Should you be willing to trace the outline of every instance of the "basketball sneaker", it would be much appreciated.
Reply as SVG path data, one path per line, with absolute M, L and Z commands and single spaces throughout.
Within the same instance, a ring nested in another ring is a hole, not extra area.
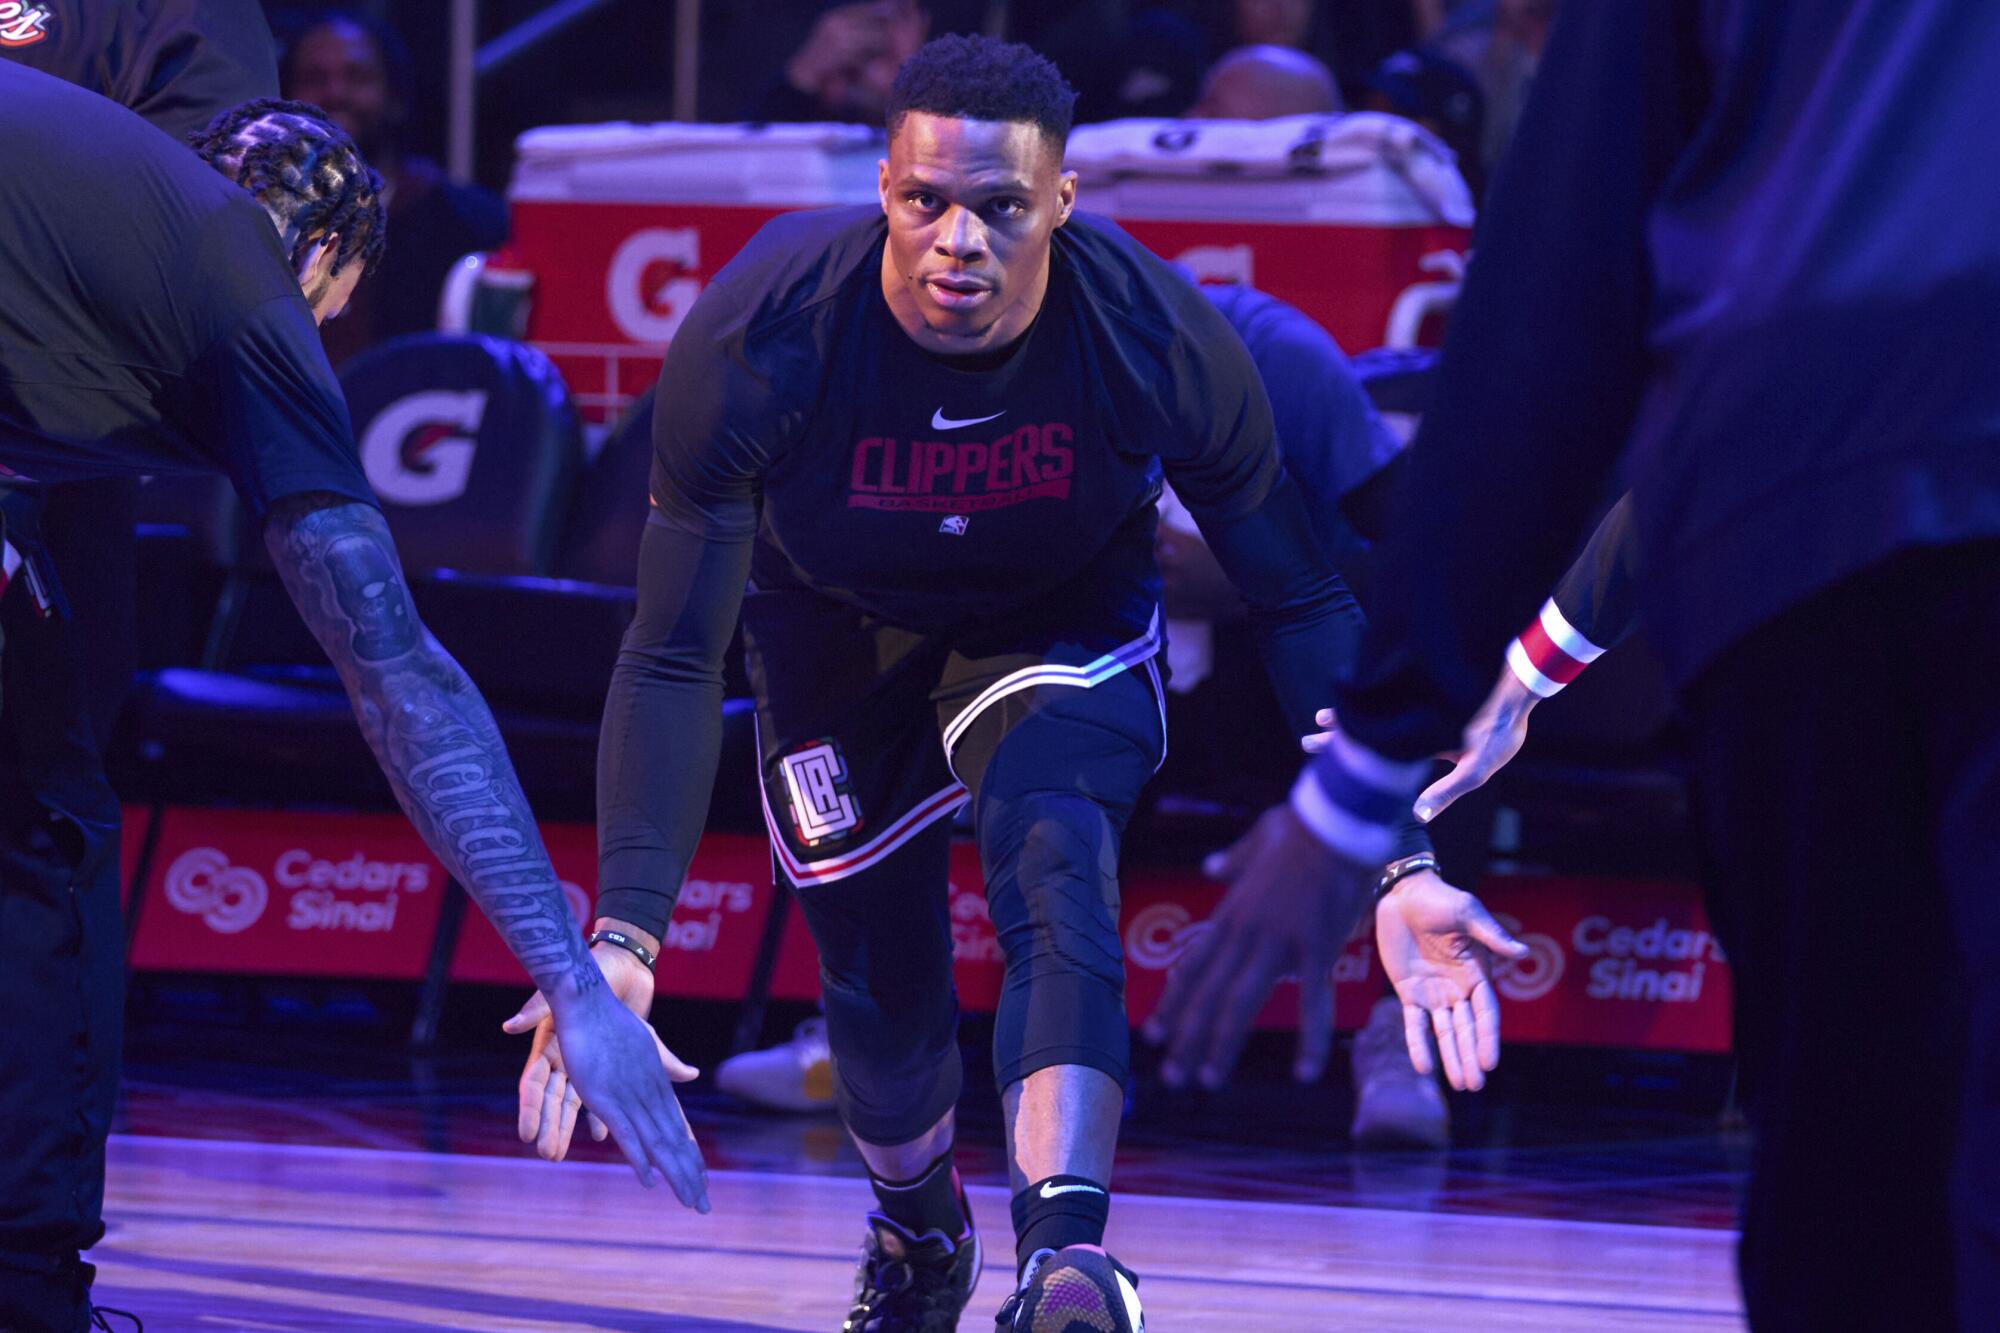
M 813 1017 L 801 1023 L 790 1041 L 766 1049 L 738 1054 L 723 1061 L 716 1071 L 716 1084 L 722 1091 L 757 1105 L 778 1110 L 803 1112 L 829 1110 L 834 1104 L 832 1067 L 824 1017 Z
M 843 1326 L 843 1333 L 953 1333 L 977 1282 L 984 1257 L 968 1208 L 965 1232 L 955 1240 L 934 1229 L 919 1236 L 879 1212 L 871 1212 L 853 1305 Z
M 1356 1034 L 1352 1054 L 1352 1070 L 1356 1099 L 1350 1134 L 1357 1147 L 1372 1149 L 1443 1149 L 1450 1145 L 1450 1111 L 1434 1076 L 1420 1075 L 1412 1065 L 1404 1033 L 1402 1006 L 1397 999 L 1386 997 L 1377 1002 L 1365 1026 Z
M 1145 1323 L 1136 1288 L 1139 1279 L 1113 1258 L 1093 1248 L 1073 1246 L 1060 1251 L 1041 1249 L 1031 1255 L 1018 1289 L 1003 1304 L 996 1318 L 996 1333 L 1144 1333 Z

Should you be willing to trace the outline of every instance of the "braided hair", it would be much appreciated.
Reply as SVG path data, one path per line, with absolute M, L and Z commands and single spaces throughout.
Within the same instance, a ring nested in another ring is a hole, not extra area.
M 350 138 L 319 106 L 265 97 L 226 110 L 188 140 L 197 153 L 213 167 L 251 192 L 278 226 L 282 244 L 295 268 L 304 262 L 317 238 L 337 234 L 339 239 L 332 271 L 336 275 L 351 262 L 361 262 L 365 276 L 377 267 L 387 240 L 382 178 L 367 164 Z

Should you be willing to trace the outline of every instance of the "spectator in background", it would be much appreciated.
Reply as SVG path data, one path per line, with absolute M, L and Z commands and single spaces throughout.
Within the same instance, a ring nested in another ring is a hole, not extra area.
M 1254 45 L 1231 50 L 1210 68 L 1199 100 L 1188 115 L 1197 119 L 1259 120 L 1302 114 L 1338 114 L 1344 110 L 1340 92 L 1331 71 L 1320 61 L 1304 51 L 1273 45 Z
M 1126 4 L 1124 0 L 859 0 L 822 7 L 806 37 L 746 111 L 749 119 L 762 122 L 836 121 L 880 125 L 893 72 L 930 35 L 979 32 L 1024 43 L 1055 62 L 1078 91 L 1077 121 L 1180 114 L 1196 96 L 1204 56 L 1199 30 L 1171 7 Z M 722 23 L 740 27 L 742 20 L 724 14 Z M 760 25 L 772 17 L 760 11 Z
M 1384 60 L 1371 77 L 1363 108 L 1395 114 L 1419 124 L 1442 140 L 1456 155 L 1458 167 L 1476 201 L 1483 195 L 1485 103 L 1479 84 L 1466 70 L 1444 57 L 1427 50 L 1399 51 Z
M 344 317 L 324 324 L 321 337 L 335 367 L 388 338 L 436 328 L 439 293 L 452 264 L 467 253 L 498 248 L 508 237 L 505 202 L 479 186 L 449 180 L 437 162 L 402 151 L 404 133 L 414 93 L 414 76 L 408 50 L 392 28 L 354 11 L 332 10 L 311 17 L 284 43 L 278 67 L 284 96 L 321 106 L 383 176 L 390 226 L 396 239 L 383 259 L 379 276 L 358 290 Z
M 1421 17 L 1411 0 L 1199 0 L 1212 61 L 1242 46 L 1268 45 L 1292 48 L 1310 54 L 1334 72 L 1346 104 L 1359 104 L 1373 69 L 1389 54 L 1422 41 Z
M 842 121 L 880 126 L 896 70 L 930 36 L 931 14 L 915 0 L 860 0 L 827 8 L 751 113 L 752 120 L 779 122 Z
M 1427 49 L 1473 74 L 1485 100 L 1480 165 L 1489 176 L 1510 140 L 1527 100 L 1559 0 L 1469 0 L 1452 13 Z

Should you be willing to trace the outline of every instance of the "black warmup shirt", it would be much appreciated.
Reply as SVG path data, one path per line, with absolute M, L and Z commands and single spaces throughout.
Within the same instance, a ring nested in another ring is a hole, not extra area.
M 1032 607 L 1087 573 L 1092 585 L 1089 605 L 1069 596 L 1071 616 L 1112 616 L 1103 629 L 1127 640 L 1144 631 L 1156 600 L 1150 530 L 1163 465 L 1196 516 L 1234 519 L 1261 504 L 1282 476 L 1266 393 L 1243 344 L 1198 291 L 1109 224 L 1080 216 L 1056 233 L 1049 291 L 1037 320 L 1000 365 L 970 371 L 922 350 L 898 327 L 879 288 L 886 224 L 876 207 L 793 214 L 770 223 L 717 278 L 669 349 L 655 415 L 654 502 L 667 522 L 710 539 L 760 538 L 758 576 L 791 579 L 893 622 L 928 631 L 982 623 Z
M 1819 7 L 1766 0 L 1649 0 L 1642 4 L 1578 3 L 1562 7 L 1517 136 L 1481 215 L 1476 254 L 1448 331 L 1442 373 L 1375 572 L 1382 597 L 1367 663 L 1338 705 L 1345 731 L 1382 755 L 1413 760 L 1452 745 L 1491 687 L 1493 662 L 1555 577 L 1623 451 L 1647 630 L 1676 684 L 1688 683 L 1740 638 L 1823 589 L 1909 547 L 1977 541 L 2000 535 L 2000 176 L 1989 168 L 2000 109 L 2000 6 L 1989 0 L 1857 0 Z
M 1320 554 L 1301 495 L 1281 465 L 1268 402 L 1253 364 L 1227 322 L 1193 286 L 1108 222 L 1079 214 L 1056 233 L 1048 295 L 1034 325 L 1003 358 L 975 369 L 924 353 L 895 323 L 879 284 L 886 222 L 869 206 L 785 215 L 768 224 L 711 283 L 670 345 L 655 408 L 654 516 L 642 555 L 640 607 L 613 682 L 600 758 L 601 887 L 673 893 L 698 836 L 715 759 L 704 732 L 720 701 L 720 665 L 754 547 L 757 584 L 803 586 L 890 622 L 975 643 L 1014 633 L 1013 651 L 1038 650 L 1037 637 L 1103 652 L 1144 635 L 1159 602 L 1152 543 L 1162 471 L 1247 599 L 1281 703 L 1302 735 L 1351 658 L 1362 621 L 1354 601 Z
M 45 75 L 0 60 L 0 349 L 0 468 L 19 478 L 48 483 L 119 474 L 224 471 L 258 515 L 284 495 L 325 490 L 374 504 L 356 455 L 345 403 L 271 221 L 249 194 L 123 107 Z
M 248 100 L 279 95 L 272 36 L 257 0 L 45 0 L 28 4 L 14 22 L 19 31 L 12 41 L 0 42 L 0 55 L 79 85 L 127 107 L 169 135 L 180 140 L 206 126 L 218 112 Z

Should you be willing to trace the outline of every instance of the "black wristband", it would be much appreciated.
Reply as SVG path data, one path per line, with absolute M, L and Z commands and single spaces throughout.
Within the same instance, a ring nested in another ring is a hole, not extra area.
M 1389 864 L 1384 870 L 1376 887 L 1374 898 L 1378 902 L 1385 896 L 1405 877 L 1425 870 L 1436 871 L 1440 865 L 1434 853 L 1424 852 L 1402 858 Z
M 641 942 L 621 932 L 610 930 L 596 930 L 588 937 L 587 944 L 593 947 L 599 943 L 608 943 L 632 953 L 650 972 L 655 966 L 655 958 Z

